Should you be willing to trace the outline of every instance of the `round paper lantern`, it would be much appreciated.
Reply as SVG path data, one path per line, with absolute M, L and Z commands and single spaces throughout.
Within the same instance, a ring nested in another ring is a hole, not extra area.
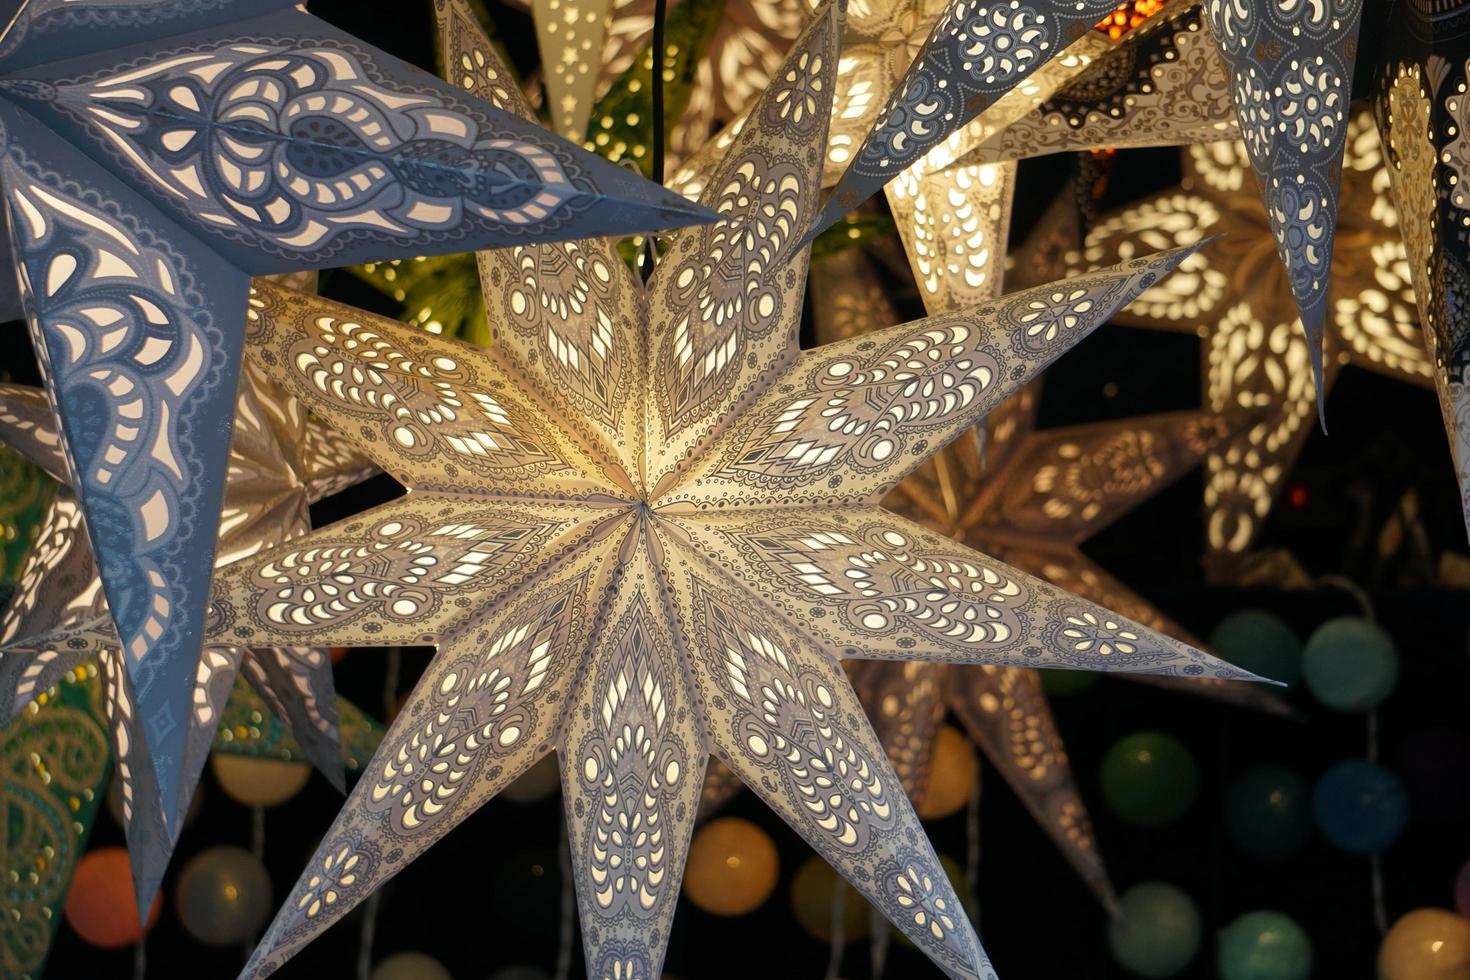
M 1382 629 L 1360 617 L 1340 617 L 1323 623 L 1307 641 L 1302 658 L 1302 674 L 1307 686 L 1322 704 L 1340 711 L 1365 711 L 1377 705 L 1391 692 L 1397 680 L 1398 660 L 1394 642 Z
M 1470 917 L 1470 861 L 1467 861 L 1458 873 L 1455 883 L 1455 903 L 1457 911 L 1463 916 Z
M 1080 670 L 1046 669 L 1039 672 L 1044 691 L 1049 695 L 1068 696 L 1083 692 L 1093 687 L 1100 676 L 1097 672 Z
M 1231 839 L 1245 853 L 1264 860 L 1278 860 L 1299 853 L 1311 833 L 1306 784 L 1293 772 L 1280 766 L 1265 765 L 1252 768 L 1237 776 L 1227 788 L 1225 803 L 1226 826 Z
M 1134 826 L 1149 828 L 1163 826 L 1179 818 L 1192 804 L 1198 785 L 1197 767 L 1189 750 L 1178 740 L 1166 734 L 1146 731 L 1129 735 L 1115 743 L 1104 756 L 1101 769 L 1101 786 L 1105 802 L 1120 819 Z
M 1313 794 L 1313 814 L 1318 827 L 1331 843 L 1340 849 L 1354 853 L 1370 853 L 1388 847 L 1399 837 L 1408 821 L 1409 811 L 1408 801 L 1399 779 L 1386 769 L 1365 761 L 1350 760 L 1335 765 L 1320 777 Z
M 1294 631 L 1278 615 L 1262 610 L 1245 610 L 1231 614 L 1221 621 L 1210 635 L 1207 646 L 1222 659 L 1260 676 L 1279 681 L 1293 687 L 1300 681 L 1302 667 L 1302 646 Z
M 696 906 L 713 915 L 738 916 L 747 914 L 764 904 L 776 887 L 779 865 L 776 848 L 770 837 L 758 826 L 746 819 L 725 817 L 709 821 L 694 834 L 687 860 L 683 885 L 684 893 Z
M 538 761 L 501 791 L 500 796 L 513 802 L 525 804 L 537 802 L 546 798 L 556 791 L 560 785 L 559 767 L 557 754 L 553 752 L 548 754 Z
M 1307 980 L 1311 973 L 1313 955 L 1311 942 L 1299 925 L 1289 915 L 1273 910 L 1259 910 L 1243 914 L 1219 933 L 1217 965 L 1221 980 Z
M 155 894 L 145 926 L 140 923 L 129 858 L 126 849 L 121 847 L 101 847 L 85 853 L 76 866 L 64 909 L 65 920 L 87 944 L 106 949 L 122 948 L 135 944 L 158 920 L 161 910 L 161 896 Z
M 212 754 L 210 764 L 213 773 L 225 794 L 239 804 L 249 807 L 272 807 L 282 804 L 297 795 L 310 779 L 312 770 L 307 764 L 221 752 Z
M 1445 910 L 1430 907 L 1408 912 L 1396 922 L 1385 936 L 1379 949 L 1378 962 L 1378 980 L 1470 980 L 1470 920 Z
M 453 980 L 452 975 L 439 961 L 425 953 L 414 951 L 402 951 L 386 957 L 375 965 L 370 976 L 370 980 Z M 535 972 L 518 976 L 519 980 L 531 980 L 538 975 L 545 977 L 544 973 Z M 513 967 L 509 970 L 534 970 L 534 968 Z M 509 978 L 517 978 L 518 974 L 509 972 Z M 502 974 L 495 974 L 499 979 Z
M 949 725 L 942 725 L 938 730 L 933 746 L 930 763 L 916 807 L 918 815 L 923 819 L 942 819 L 957 813 L 967 805 L 973 788 L 979 777 L 979 763 L 972 744 L 959 730 Z
M 272 890 L 269 875 L 259 860 L 246 850 L 231 846 L 216 846 L 197 853 L 183 868 L 176 887 L 175 900 L 177 914 L 185 930 L 202 944 L 223 946 L 237 944 L 252 940 L 264 925 L 271 910 Z
M 844 940 L 848 942 L 866 937 L 869 931 L 869 906 L 866 900 L 844 880 L 839 877 L 823 859 L 814 856 L 805 861 L 798 869 L 791 883 L 791 905 L 799 925 L 810 935 L 822 941 L 830 941 L 832 937 L 832 915 L 835 890 L 840 889 Z
M 1154 980 L 1176 976 L 1187 967 L 1197 954 L 1201 939 L 1201 922 L 1195 903 L 1181 890 L 1164 882 L 1148 882 L 1131 887 L 1119 898 L 1119 914 L 1107 924 L 1107 942 L 1114 959 L 1132 975 Z

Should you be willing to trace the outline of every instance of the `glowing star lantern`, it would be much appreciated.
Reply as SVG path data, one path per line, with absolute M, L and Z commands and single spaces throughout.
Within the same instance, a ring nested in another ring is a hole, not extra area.
M 1118 5 L 1108 0 L 950 0 L 900 82 L 895 87 L 862 142 L 853 149 L 849 166 L 807 237 L 820 233 L 987 109 L 1074 42 L 1091 34 L 1093 26 Z
M 238 397 L 217 553 L 223 563 L 303 535 L 309 528 L 308 505 L 377 471 L 336 432 L 308 418 L 300 401 L 286 396 L 247 365 Z M 303 646 L 243 649 L 207 651 L 190 678 L 195 685 L 184 739 L 183 767 L 176 779 L 185 807 L 216 734 L 237 665 L 309 758 L 340 788 L 345 784 L 331 666 L 325 650 Z M 177 837 L 177 828 L 167 823 L 136 695 L 115 644 L 97 651 L 82 648 L 40 658 L 21 651 L 0 653 L 0 719 L 7 719 L 96 652 L 104 674 L 103 705 L 122 783 L 124 823 L 134 862 L 140 908 L 148 907 Z M 0 622 L 0 643 L 24 645 L 26 638 L 107 613 L 96 562 L 85 540 L 77 498 L 65 490 L 53 499 L 38 543 L 22 569 L 17 592 Z M 58 426 L 43 393 L 37 389 L 0 385 L 0 436 L 65 485 L 67 472 Z
M 1003 127 L 965 154 L 959 162 L 972 164 L 1021 159 L 1058 152 L 1106 147 L 1117 149 L 1218 141 L 1240 135 L 1230 94 L 1228 70 L 1212 42 L 1199 4 L 1171 5 L 1122 38 L 1115 47 L 1096 56 L 1089 65 L 1027 115 Z
M 548 239 L 641 231 L 707 219 L 685 201 L 351 38 L 281 0 L 33 0 L 13 7 L 0 36 L 0 170 L 23 298 L 113 616 L 168 825 L 182 812 L 179 790 L 227 453 L 249 275 Z
M 1203 0 L 1202 6 L 1215 43 L 1230 72 L 1229 84 L 1246 153 L 1256 174 L 1267 217 L 1305 332 L 1320 411 L 1325 389 L 1323 358 L 1324 334 L 1334 311 L 1328 301 L 1338 214 L 1340 172 L 1348 142 L 1349 104 L 1363 0 L 1328 0 L 1318 3 L 1259 3 L 1236 0 Z
M 1414 290 L 1425 327 L 1424 338 L 1459 479 L 1467 527 L 1470 531 L 1470 328 L 1463 308 L 1470 289 L 1470 198 L 1464 190 L 1470 177 L 1470 31 L 1464 30 L 1465 3 L 1452 3 L 1429 10 L 1409 7 L 1392 19 L 1393 32 L 1375 76 L 1375 109 L 1404 239 L 1411 262 Z
M 1224 421 L 1195 413 L 1153 416 L 1077 428 L 1035 432 L 1038 384 L 1019 392 L 989 415 L 982 429 L 961 436 L 906 478 L 886 497 L 886 506 L 931 529 L 1010 560 L 1026 571 L 1171 635 L 1188 637 L 1184 630 L 1081 553 L 1078 544 L 1191 469 L 1230 429 Z M 1110 905 L 1115 900 L 1037 673 L 1014 668 L 954 668 L 932 664 L 871 662 L 851 667 L 852 681 L 909 795 L 922 788 L 939 722 L 949 709 L 1102 901 Z M 860 286 L 874 278 L 862 255 L 847 252 L 814 267 L 814 311 L 819 341 L 865 335 L 893 314 L 885 296 L 865 294 Z M 933 312 L 999 293 L 1000 255 L 979 263 L 927 262 L 928 250 L 909 251 L 926 305 Z M 995 182 L 963 221 L 942 220 L 938 228 L 959 226 L 984 241 L 1005 241 L 1009 221 L 1009 183 Z M 1057 208 L 1071 209 L 1064 199 L 1016 254 L 1017 280 L 1064 269 L 1052 239 L 1064 236 Z M 1251 685 L 1207 679 L 1185 681 L 1138 675 L 1134 679 L 1164 683 L 1180 691 L 1280 713 L 1280 703 Z M 736 789 L 719 772 L 706 784 L 706 809 L 712 809 Z M 982 167 L 982 172 L 1006 173 L 1006 168 Z
M 218 578 L 214 643 L 436 643 L 440 650 L 258 949 L 246 975 L 266 975 L 550 750 L 559 752 L 590 975 L 658 974 L 709 748 L 952 976 L 990 976 L 985 957 L 837 663 L 839 655 L 1243 676 L 1223 664 L 885 513 L 876 502 L 893 483 L 1185 256 L 1184 250 L 804 354 L 796 343 L 806 256 L 798 241 L 814 210 L 839 33 L 833 7 L 818 13 L 736 142 L 705 198 L 726 220 L 675 238 L 645 291 L 600 241 L 520 249 L 486 257 L 499 343 L 484 352 L 262 283 L 254 296 L 250 343 L 269 374 L 411 488 L 408 497 L 233 567 Z M 446 50 L 486 50 L 465 21 L 452 19 Z M 648 837 L 624 836 L 628 821 L 648 828 Z
M 1099 265 L 1161 247 L 1194 243 L 1209 235 L 1225 234 L 1214 246 L 1191 257 L 1170 281 L 1145 291 L 1117 320 L 1134 325 L 1202 333 L 1205 407 L 1218 412 L 1242 407 L 1264 412 L 1263 418 L 1210 453 L 1206 461 L 1206 500 L 1209 561 L 1221 569 L 1250 547 L 1308 434 L 1314 394 L 1308 382 L 1309 345 L 1297 327 L 1297 309 L 1275 253 L 1276 240 L 1254 195 L 1245 147 L 1239 142 L 1194 145 L 1186 151 L 1183 183 L 1098 220 L 1086 238 L 1085 263 Z M 1370 119 L 1363 113 L 1350 120 L 1342 183 L 1342 202 L 1332 269 L 1336 292 L 1327 326 L 1324 390 L 1328 390 L 1342 364 L 1350 363 L 1418 384 L 1429 384 L 1432 367 L 1425 353 L 1398 216 L 1391 200 L 1380 147 Z
M 824 188 L 838 183 L 905 78 L 905 74 L 923 52 L 937 24 L 951 7 L 942 0 L 852 0 L 847 9 L 847 27 L 840 61 L 822 181 Z M 927 151 L 913 156 L 906 178 L 922 163 L 925 171 L 941 168 L 1026 114 L 1113 45 L 1115 39 L 1103 30 L 1081 31 L 1077 40 L 1055 59 L 1048 61 L 962 126 L 956 127 Z M 691 199 L 696 199 L 748 116 L 743 112 L 676 170 L 668 185 Z
M 611 17 L 610 0 L 533 0 L 532 11 L 541 58 L 548 104 L 556 131 L 568 139 L 581 142 L 586 132 L 598 76 L 595 66 L 599 64 Z

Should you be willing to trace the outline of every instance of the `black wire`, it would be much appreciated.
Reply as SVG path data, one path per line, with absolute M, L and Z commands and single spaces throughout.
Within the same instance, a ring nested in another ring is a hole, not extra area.
M 656 0 L 653 31 L 652 122 L 652 180 L 660 185 L 664 183 L 664 70 L 667 0 Z
M 652 101 L 651 175 L 654 182 L 662 186 L 664 181 L 664 67 L 667 0 L 656 0 L 652 45 L 651 97 Z M 649 233 L 644 240 L 644 249 L 639 266 L 642 279 L 646 284 L 652 274 L 657 253 L 653 235 Z

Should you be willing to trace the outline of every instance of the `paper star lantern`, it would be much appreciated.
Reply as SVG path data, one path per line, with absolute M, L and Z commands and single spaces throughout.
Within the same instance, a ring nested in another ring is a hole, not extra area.
M 822 179 L 824 188 L 838 183 L 904 77 L 948 7 L 940 0 L 868 0 L 849 4 L 847 33 L 844 39 Z M 932 145 L 933 161 L 919 153 L 913 164 L 924 163 L 928 171 L 942 168 L 1020 118 L 1114 45 L 1114 37 L 1104 30 L 1085 32 L 1056 59 L 1047 62 L 965 124 Z M 748 108 L 676 170 L 668 185 L 690 199 L 698 198 L 710 175 L 747 119 Z M 1135 2 L 1116 9 L 1129 11 L 1139 4 Z M 915 173 L 913 165 L 903 176 Z
M 1470 175 L 1470 98 L 1470 34 L 1464 30 L 1464 3 L 1436 6 L 1432 17 L 1425 9 L 1407 8 L 1391 19 L 1393 31 L 1375 75 L 1374 104 L 1378 127 L 1386 148 L 1386 170 L 1390 176 L 1424 327 L 1424 338 L 1456 466 L 1468 531 L 1470 527 L 1470 329 L 1463 308 L 1470 281 L 1470 199 L 1463 190 Z
M 1176 413 L 1038 433 L 1035 428 L 1039 381 L 1001 405 L 979 429 L 956 440 L 899 484 L 884 502 L 897 513 L 1168 634 L 1196 643 L 1182 628 L 1087 558 L 1077 545 L 1193 467 L 1231 428 L 1223 421 L 1200 413 Z M 1061 741 L 1036 673 L 1015 668 L 961 668 L 928 664 L 866 663 L 850 670 L 858 692 L 908 794 L 920 793 L 940 718 L 949 709 L 1094 891 L 1110 907 L 1115 900 Z M 997 177 L 966 194 L 929 195 L 952 205 L 965 200 L 974 206 L 962 213 L 930 216 L 916 225 L 979 244 L 967 250 L 973 262 L 930 261 L 936 253 L 951 258 L 967 251 L 957 244 L 934 249 L 924 237 L 904 236 L 923 299 L 931 313 L 998 294 L 1003 243 L 1007 236 L 1014 169 L 983 166 L 978 171 Z M 885 295 L 862 288 L 877 279 L 861 253 L 847 253 L 814 268 L 814 311 L 819 341 L 864 335 L 893 317 Z M 1057 213 L 1074 210 L 1062 199 L 1013 258 L 1020 284 L 1066 272 L 1054 238 L 1076 243 L 1076 228 L 1063 235 Z M 1281 704 L 1251 685 L 1220 681 L 1188 681 L 1140 676 L 1189 692 L 1280 713 Z M 716 805 L 729 783 L 716 779 L 706 786 L 706 808 Z M 955 176 L 948 170 L 925 181 Z
M 308 418 L 302 406 L 248 368 L 242 373 L 221 518 L 220 562 L 235 560 L 301 535 L 310 528 L 307 506 L 376 472 L 376 468 L 332 430 Z M 202 662 L 184 741 L 187 770 L 177 776 L 186 807 L 210 744 L 214 740 L 237 664 L 311 761 L 340 789 L 345 785 L 331 665 L 325 650 L 295 646 L 223 652 L 210 651 Z M 107 613 L 96 564 L 82 531 L 81 509 L 74 494 L 65 489 L 51 501 L 38 545 L 21 571 L 18 591 L 0 621 L 0 643 L 23 645 L 26 638 Z M 95 652 L 109 681 L 104 687 L 105 708 L 123 786 L 125 826 L 134 863 L 140 908 L 148 908 L 178 834 L 166 821 L 136 697 L 115 645 Z M 0 387 L 0 436 L 66 486 L 67 467 L 58 426 L 42 391 L 8 384 Z M 5 720 L 95 653 L 86 647 L 39 659 L 22 652 L 0 652 L 0 720 Z
M 1343 157 L 1348 141 L 1348 118 L 1363 0 L 1332 0 L 1322 3 L 1244 3 L 1233 0 L 1205 0 L 1202 6 L 1215 43 L 1230 72 L 1229 90 L 1236 107 L 1245 152 L 1256 173 L 1269 224 L 1308 340 L 1308 354 L 1320 406 L 1324 394 L 1323 339 L 1332 310 L 1328 302 Z
M 277 0 L 189 3 L 178 0 L 39 2 L 21 4 L 0 38 L 0 118 L 5 140 L 0 166 L 23 297 L 108 597 L 169 824 L 179 815 L 179 781 L 222 490 L 248 275 L 580 235 L 642 231 L 706 219 L 687 203 L 531 125 L 513 119 Z
M 585 136 L 593 102 L 601 57 L 611 18 L 611 0 L 532 0 L 532 12 L 543 69 L 547 103 L 556 131 L 570 140 L 580 143 Z
M 821 232 L 993 105 L 1081 38 L 1106 47 L 1108 35 L 1091 30 L 1119 5 L 1108 0 L 950 0 L 904 75 L 888 97 L 865 137 L 851 152 L 849 164 L 808 237 Z M 1021 114 L 1030 110 L 1030 104 L 1022 104 Z
M 1107 147 L 1115 149 L 1210 142 L 1239 136 L 1235 110 L 1230 95 L 1228 71 L 1211 39 L 1199 4 L 1172 5 L 1122 38 L 1115 47 L 1096 56 L 1090 64 L 1027 115 L 999 129 L 960 158 L 961 163 L 992 163 L 1067 151 Z
M 482 352 L 312 297 L 257 283 L 248 333 L 262 369 L 411 489 L 408 497 L 223 570 L 210 609 L 212 646 L 433 642 L 440 650 L 246 970 L 267 974 L 553 747 L 561 759 L 589 970 L 594 976 L 656 975 L 663 956 L 706 754 L 711 748 L 951 975 L 990 976 L 980 948 L 836 661 L 838 656 L 1132 669 L 1168 674 L 1244 676 L 1229 666 L 883 512 L 876 501 L 896 481 L 1185 256 L 1182 250 L 806 354 L 795 344 L 806 255 L 797 241 L 814 212 L 840 23 L 828 6 L 798 43 L 705 197 L 725 220 L 675 238 L 646 289 L 596 241 L 508 251 L 488 272 L 521 271 L 493 295 L 512 312 L 495 347 Z M 483 50 L 483 39 L 460 31 L 445 50 Z
M 1183 264 L 1178 277 L 1145 292 L 1117 320 L 1135 325 L 1201 333 L 1205 406 L 1217 412 L 1237 407 L 1263 411 L 1262 419 L 1209 454 L 1206 463 L 1207 544 L 1211 565 L 1222 570 L 1251 546 L 1307 436 L 1314 398 L 1308 367 L 1310 345 L 1299 335 L 1296 307 L 1279 263 L 1274 260 L 1275 238 L 1251 188 L 1251 173 L 1242 143 L 1224 142 L 1193 146 L 1184 153 L 1185 180 L 1179 185 L 1101 219 L 1086 236 L 1085 263 L 1100 265 L 1169 244 L 1199 241 L 1201 237 L 1225 232 L 1224 237 Z M 1349 128 L 1333 271 L 1337 295 L 1327 327 L 1324 385 L 1328 392 L 1342 364 L 1350 363 L 1421 385 L 1429 383 L 1432 367 L 1424 351 L 1398 215 L 1390 201 L 1380 148 L 1369 117 L 1359 113 Z

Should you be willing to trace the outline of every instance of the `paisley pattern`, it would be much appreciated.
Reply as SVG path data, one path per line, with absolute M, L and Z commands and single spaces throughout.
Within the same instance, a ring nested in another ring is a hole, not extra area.
M 1276 240 L 1254 195 L 1246 149 L 1239 141 L 1190 146 L 1184 154 L 1187 189 L 1170 189 L 1100 218 L 1088 234 L 1081 261 L 1093 267 L 1137 252 L 1222 235 L 1210 248 L 1191 257 L 1168 282 L 1144 291 L 1118 318 L 1121 323 L 1191 332 L 1205 326 L 1202 355 L 1205 407 L 1215 412 L 1260 411 L 1251 423 L 1236 430 L 1206 457 L 1207 563 L 1219 575 L 1251 547 L 1309 432 L 1314 404 L 1308 342 L 1297 327 L 1297 309 L 1276 254 Z M 1342 183 L 1342 205 L 1332 268 L 1335 296 L 1327 326 L 1326 390 L 1330 391 L 1342 360 L 1420 385 L 1431 378 L 1398 211 L 1390 194 L 1381 149 L 1368 116 L 1361 112 L 1348 121 Z
M 588 239 L 480 252 L 477 259 L 489 324 L 496 338 L 496 350 L 519 376 L 533 375 L 545 381 L 541 387 L 571 425 L 622 468 L 630 483 L 640 470 L 644 437 L 642 416 L 630 404 L 644 368 L 643 337 L 630 327 L 643 317 L 644 302 L 641 289 L 609 240 Z M 493 47 L 473 17 L 456 16 L 456 7 L 441 1 L 439 8 L 441 42 L 452 63 L 473 64 L 477 70 L 464 72 L 465 88 L 528 120 L 535 115 L 518 93 L 499 95 L 502 75 L 493 58 Z
M 625 549 L 644 534 L 634 527 L 619 560 L 622 582 L 611 592 L 607 625 L 598 640 L 595 664 L 579 686 L 568 720 L 561 757 L 567 824 L 583 922 L 583 940 L 590 976 L 612 978 L 661 976 L 664 947 L 673 917 L 700 792 L 706 752 L 681 658 L 674 646 L 661 588 L 654 573 L 646 540 L 637 543 L 638 552 L 628 556 Z
M 275 545 L 308 530 L 307 419 L 299 402 L 271 389 L 253 368 L 242 377 L 228 465 L 218 553 L 222 562 Z M 74 494 L 64 489 L 50 504 L 42 534 L 23 568 L 16 597 L 6 611 L 0 638 L 12 647 L 109 613 L 94 560 L 83 535 L 81 509 Z M 330 664 L 323 650 L 304 647 L 248 650 L 243 658 L 244 673 L 271 711 L 284 718 L 298 757 L 310 758 L 339 787 L 343 782 L 343 762 Z M 76 638 L 70 643 L 54 643 L 33 654 L 17 648 L 0 654 L 0 717 L 40 696 L 67 671 L 97 653 L 114 670 L 117 641 L 110 625 L 100 644 Z M 206 746 L 221 723 L 219 707 L 233 679 L 239 651 L 208 651 L 196 666 L 180 791 L 185 806 Z M 0 439 L 15 440 L 46 455 L 62 441 L 55 419 L 42 392 L 10 385 L 0 398 Z M 164 820 L 155 810 L 164 803 L 140 788 L 129 809 L 130 834 L 147 853 L 135 856 L 140 871 L 151 881 L 167 861 L 171 837 L 145 830 Z M 144 743 L 139 714 L 109 700 L 106 709 L 124 721 L 124 731 L 114 733 L 120 744 Z M 132 700 L 131 688 L 111 679 L 105 687 L 107 696 Z M 361 471 L 362 460 L 352 451 L 338 453 Z M 123 762 L 130 779 L 136 778 L 136 765 Z
M 1084 34 L 1116 5 L 1109 0 L 950 0 L 901 81 L 893 89 L 867 136 L 852 153 L 852 160 L 808 237 L 820 233 L 981 113 Z
M 544 550 L 576 538 L 597 514 L 568 506 L 536 505 L 528 501 L 515 507 L 415 494 L 344 522 L 291 546 L 275 549 L 221 571 L 215 588 L 218 593 L 250 597 L 243 609 L 238 598 L 231 604 L 216 603 L 218 614 L 211 638 L 244 644 L 348 644 L 367 633 L 377 645 L 427 642 L 467 616 L 470 603 L 457 600 L 469 595 L 496 597 L 510 593 L 524 575 L 545 559 Z
M 500 607 L 483 607 L 457 630 L 440 635 L 441 650 L 392 725 L 338 817 L 285 902 L 245 972 L 249 975 L 267 975 L 320 931 L 347 914 L 377 888 L 521 774 L 552 747 L 578 666 L 591 643 L 596 597 L 608 586 L 611 554 L 607 546 L 558 552 L 569 559 Z
M 776 811 L 950 977 L 994 978 L 994 974 L 900 786 L 840 669 L 832 659 L 751 602 L 748 592 L 730 592 L 696 559 L 674 588 L 684 633 L 693 650 L 694 675 L 710 711 L 710 736 L 721 759 L 754 792 Z
M 129 63 L 108 62 L 84 74 L 42 64 L 8 85 L 11 93 L 74 141 L 92 141 L 136 188 L 239 263 L 338 265 L 383 258 L 384 249 L 410 247 L 419 254 L 588 233 L 642 230 L 700 220 L 686 203 L 530 125 L 523 125 L 427 76 L 401 67 L 298 11 L 284 11 L 185 46 L 161 47 Z
M 828 4 L 803 34 L 705 187 L 700 201 L 722 215 L 722 221 L 677 235 L 649 284 L 648 370 L 650 406 L 648 484 L 656 487 L 745 403 L 728 400 L 731 390 L 755 394 L 764 389 L 791 357 L 800 320 L 807 255 L 799 240 L 817 209 L 821 161 L 812 157 L 809 147 L 823 144 L 830 113 L 840 33 L 836 7 Z
M 1348 103 L 1362 9 L 1361 0 L 1249 4 L 1236 0 L 1204 0 L 1202 8 L 1219 52 L 1230 73 L 1231 89 L 1247 154 L 1257 174 L 1270 225 L 1308 341 L 1308 351 L 1320 402 L 1325 390 L 1323 355 L 1324 334 L 1331 311 L 1328 294 L 1339 199 L 1339 176 L 1347 141 Z
M 222 272 L 217 262 L 185 256 L 162 239 L 152 213 L 126 211 L 111 203 L 112 180 L 88 162 L 67 157 L 67 173 L 49 169 L 18 145 L 36 126 L 8 109 L 3 115 L 10 143 L 0 168 L 28 318 L 51 402 L 61 412 L 60 442 L 70 460 L 92 543 L 138 696 L 147 709 L 141 718 L 159 767 L 158 780 L 167 800 L 178 796 L 177 776 L 206 587 L 195 572 L 211 564 L 226 448 L 216 434 L 229 415 L 214 412 L 221 393 L 234 391 L 239 339 L 225 331 L 220 312 L 243 300 L 244 278 Z M 207 299 L 199 286 L 207 277 L 218 283 Z
M 369 433 L 375 443 L 364 451 L 402 482 L 424 488 L 471 492 L 489 478 L 507 490 L 535 496 L 576 496 L 595 492 L 592 473 L 602 468 L 574 446 L 566 446 L 540 418 L 542 411 L 522 394 L 490 355 L 350 307 L 334 306 L 328 316 L 319 301 L 258 281 L 250 295 L 246 334 L 258 348 L 264 373 L 288 392 L 312 402 L 315 413 L 345 433 Z
M 969 164 L 1021 159 L 1052 153 L 1098 147 L 1127 148 L 1207 142 L 1230 138 L 1240 133 L 1226 65 L 1211 42 L 1199 5 L 1187 4 L 1146 21 L 1025 117 L 999 130 L 961 159 Z
M 941 315 L 805 352 L 774 388 L 754 404 L 704 456 L 704 461 L 662 499 L 706 509 L 726 501 L 853 502 L 878 497 L 919 463 L 930 448 L 943 446 L 1129 301 L 1187 257 L 1187 248 L 1126 263 L 1101 276 L 1039 287 L 957 313 Z
M 838 508 L 826 512 L 765 509 L 737 514 L 668 518 L 695 551 L 743 581 L 767 583 L 770 602 L 822 645 L 846 657 L 905 660 L 921 658 L 937 662 L 1111 670 L 1179 676 L 1248 679 L 1248 675 L 1138 624 L 1081 600 L 955 542 L 877 508 Z
M 1463 312 L 1470 289 L 1470 237 L 1464 228 L 1470 205 L 1462 184 L 1470 170 L 1470 146 L 1464 128 L 1470 112 L 1470 61 L 1462 16 L 1432 18 L 1417 8 L 1398 22 L 1376 82 L 1375 115 L 1385 148 L 1385 162 L 1410 259 L 1413 284 L 1424 326 L 1423 335 L 1461 490 L 1467 533 L 1470 529 L 1470 328 Z M 1426 57 L 1420 47 L 1427 37 L 1434 55 Z

